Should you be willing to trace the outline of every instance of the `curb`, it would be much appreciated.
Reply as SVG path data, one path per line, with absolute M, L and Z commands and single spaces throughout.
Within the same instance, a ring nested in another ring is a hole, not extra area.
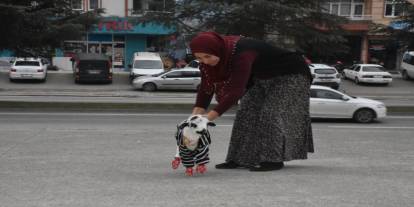
M 149 103 L 151 102 L 143 103 L 120 103 L 98 102 L 47 102 L 13 101 L 0 101 L 0 111 L 59 111 L 94 112 L 164 112 L 177 113 L 181 112 L 190 113 L 194 105 L 193 103 Z M 388 114 L 401 115 L 414 115 L 414 105 L 410 106 L 402 106 L 387 106 L 387 110 Z M 238 107 L 234 106 L 227 112 L 235 113 Z M 217 104 L 211 104 L 210 108 L 213 107 Z

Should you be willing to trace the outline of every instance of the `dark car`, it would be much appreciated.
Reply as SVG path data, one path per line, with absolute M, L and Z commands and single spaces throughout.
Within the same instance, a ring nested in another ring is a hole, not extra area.
M 73 63 L 73 71 L 75 79 L 75 83 L 98 82 L 108 83 L 112 83 L 113 76 L 111 63 L 108 57 L 104 55 L 98 54 L 86 54 L 82 53 L 77 55 L 71 59 Z

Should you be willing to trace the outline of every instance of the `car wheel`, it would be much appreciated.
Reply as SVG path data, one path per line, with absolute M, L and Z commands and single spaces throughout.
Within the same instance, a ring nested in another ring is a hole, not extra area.
M 358 78 L 359 77 L 355 77 L 355 80 L 354 80 L 356 84 L 360 84 L 360 82 Z
M 404 69 L 402 72 L 402 78 L 405 80 L 410 80 L 411 78 L 410 77 Z
M 144 91 L 155 91 L 156 89 L 156 85 L 153 83 L 145 83 L 142 88 Z
M 344 71 L 342 74 L 343 79 L 346 80 L 347 78 L 345 75 Z
M 355 121 L 359 122 L 360 123 L 367 123 L 372 122 L 375 118 L 375 113 L 372 109 L 368 109 L 364 108 L 366 109 L 360 109 L 355 112 L 353 117 Z

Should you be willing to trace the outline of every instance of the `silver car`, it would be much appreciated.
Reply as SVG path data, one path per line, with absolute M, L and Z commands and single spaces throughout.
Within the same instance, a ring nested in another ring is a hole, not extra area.
M 200 72 L 198 68 L 185 68 L 183 69 L 176 69 L 149 76 L 141 76 L 134 79 L 132 85 L 136 89 L 147 91 L 164 90 L 197 90 L 201 81 Z

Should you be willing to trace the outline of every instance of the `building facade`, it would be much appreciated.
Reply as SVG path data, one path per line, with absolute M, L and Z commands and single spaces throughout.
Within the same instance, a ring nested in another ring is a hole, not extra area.
M 78 52 L 95 53 L 99 53 L 104 54 L 111 58 L 113 62 L 113 67 L 127 70 L 134 52 L 148 51 L 163 52 L 168 52 L 168 46 L 173 43 L 175 30 L 174 28 L 167 28 L 157 24 L 143 24 L 130 20 L 141 15 L 145 12 L 152 11 L 162 12 L 167 10 L 169 5 L 167 0 L 121 0 L 117 1 L 111 0 L 72 0 L 72 9 L 82 11 L 92 11 L 95 9 L 104 9 L 103 17 L 98 24 L 81 39 L 75 40 L 68 40 L 64 42 L 64 47 L 57 52 L 57 56 L 69 57 Z
M 347 56 L 341 61 L 348 62 L 377 63 L 382 64 L 388 69 L 394 69 L 397 55 L 397 47 L 394 43 L 390 41 L 389 36 L 382 28 L 389 27 L 395 19 L 401 15 L 404 9 L 404 4 L 399 1 L 389 0 L 332 0 L 325 3 L 324 7 L 327 12 L 348 18 L 350 21 L 341 27 L 347 32 L 346 37 L 351 50 Z M 408 1 L 412 3 L 414 1 Z

